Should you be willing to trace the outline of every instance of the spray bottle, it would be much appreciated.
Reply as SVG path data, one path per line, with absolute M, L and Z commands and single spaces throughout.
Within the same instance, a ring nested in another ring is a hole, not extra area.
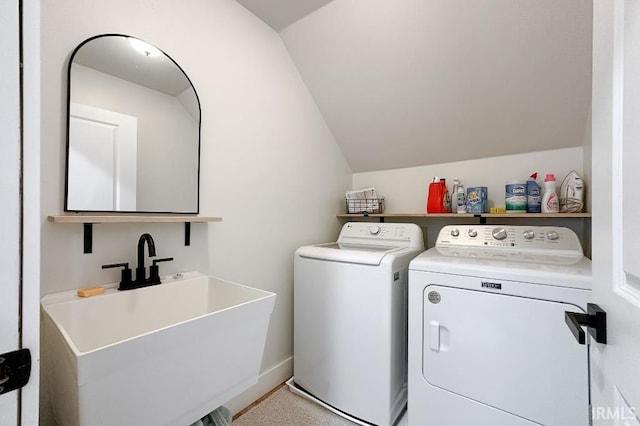
M 542 191 L 540 186 L 537 182 L 537 172 L 534 172 L 528 179 L 526 184 L 527 190 L 527 213 L 541 213 Z

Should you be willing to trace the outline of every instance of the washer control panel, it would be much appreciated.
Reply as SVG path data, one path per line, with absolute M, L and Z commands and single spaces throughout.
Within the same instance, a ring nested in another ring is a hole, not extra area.
M 582 248 L 579 240 L 575 232 L 568 228 L 562 227 L 532 226 L 479 225 L 448 225 L 441 229 L 436 242 L 436 247 L 472 247 L 488 249 L 506 249 L 522 251 L 541 251 L 578 252 L 582 255 Z
M 382 223 L 360 222 L 349 222 L 344 225 L 341 231 L 337 242 L 347 244 L 382 245 L 396 247 L 414 247 L 424 249 L 423 236 L 421 228 L 415 224 L 411 223 Z

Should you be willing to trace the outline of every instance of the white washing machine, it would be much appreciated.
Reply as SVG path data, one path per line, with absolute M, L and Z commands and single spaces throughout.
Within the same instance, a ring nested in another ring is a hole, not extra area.
M 295 253 L 294 270 L 294 377 L 289 383 L 292 389 L 361 424 L 392 425 L 406 408 L 407 386 L 406 382 L 407 372 L 407 293 L 408 265 L 411 259 L 424 250 L 422 230 L 416 224 L 374 223 L 352 222 L 344 225 L 336 243 L 300 247 Z
M 412 260 L 409 273 L 409 295 L 408 418 L 409 426 L 521 426 L 529 425 L 564 426 L 589 426 L 589 379 L 587 346 L 578 344 L 565 322 L 564 311 L 585 312 L 591 293 L 591 261 L 584 257 L 580 243 L 574 232 L 567 228 L 480 225 L 476 226 L 446 226 L 440 231 L 435 247 Z

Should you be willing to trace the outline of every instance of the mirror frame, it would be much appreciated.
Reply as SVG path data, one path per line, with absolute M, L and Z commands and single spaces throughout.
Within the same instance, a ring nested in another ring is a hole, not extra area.
M 154 45 L 137 37 L 124 34 L 112 33 L 106 33 L 93 36 L 85 40 L 74 49 L 69 57 L 67 69 L 67 87 L 66 124 L 66 143 L 65 166 L 65 182 L 64 205 L 64 212 L 84 213 L 88 212 L 93 213 L 106 213 L 115 214 L 119 213 L 128 214 L 168 214 L 191 215 L 200 213 L 200 174 L 201 152 L 201 134 L 202 112 L 200 100 L 195 87 L 187 74 L 184 70 L 174 59 L 161 49 Z M 88 210 L 70 209 L 68 205 L 69 175 L 70 132 L 71 82 L 71 70 L 76 53 L 86 44 L 96 39 L 106 37 L 115 37 L 135 38 L 151 45 L 157 49 L 169 59 L 180 70 L 191 85 L 195 95 L 198 107 L 199 116 L 198 125 L 198 142 L 197 149 L 198 163 L 197 167 L 196 206 L 196 210 L 192 212 L 154 211 L 145 211 L 137 210 L 133 211 L 93 210 Z

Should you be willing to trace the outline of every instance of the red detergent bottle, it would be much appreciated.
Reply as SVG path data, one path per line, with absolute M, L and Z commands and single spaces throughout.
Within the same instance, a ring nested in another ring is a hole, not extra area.
M 443 201 L 444 194 L 443 191 L 443 186 L 442 182 L 438 177 L 434 177 L 429 185 L 427 201 L 426 205 L 426 209 L 427 213 L 443 213 L 444 202 Z M 445 184 L 444 188 L 446 188 Z

